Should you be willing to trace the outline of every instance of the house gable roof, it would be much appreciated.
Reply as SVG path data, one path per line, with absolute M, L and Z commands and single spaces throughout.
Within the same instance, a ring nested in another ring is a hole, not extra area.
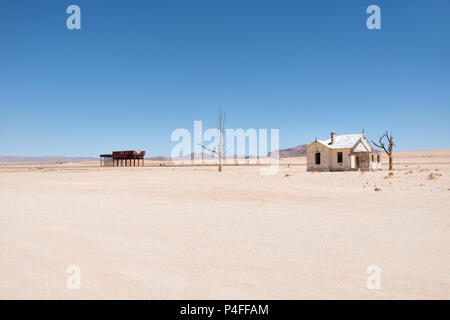
M 352 150 L 352 152 L 369 152 L 371 151 L 371 147 L 366 145 L 366 143 L 365 143 L 360 139 L 355 145 Z

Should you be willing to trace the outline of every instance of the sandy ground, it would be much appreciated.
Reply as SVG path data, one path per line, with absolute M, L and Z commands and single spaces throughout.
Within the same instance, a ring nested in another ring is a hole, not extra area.
M 175 167 L 101 168 L 95 163 L 37 164 L 0 164 L 0 299 L 26 298 L 53 299 L 60 298 L 229 299 L 347 299 L 450 298 L 450 150 L 402 152 L 396 154 L 394 176 L 386 178 L 388 172 L 367 172 L 313 173 L 305 171 L 305 158 L 283 160 L 280 171 L 272 176 L 261 176 L 259 167 L 229 166 L 220 174 L 212 167 Z M 366 285 L 367 267 L 377 265 L 381 271 L 381 290 L 369 290 Z M 81 289 L 69 290 L 65 284 L 69 276 L 66 272 L 69 265 L 78 265 L 81 271 Z

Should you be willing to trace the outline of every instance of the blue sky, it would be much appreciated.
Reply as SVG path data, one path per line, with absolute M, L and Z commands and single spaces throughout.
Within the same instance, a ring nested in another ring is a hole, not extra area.
M 213 127 L 219 105 L 227 112 L 227 128 L 280 128 L 280 144 L 282 148 L 310 142 L 316 137 L 326 139 L 333 129 L 337 134 L 361 132 L 362 127 L 372 140 L 386 129 L 392 130 L 399 150 L 450 148 L 450 0 L 421 1 L 401 0 L 379 1 L 348 0 L 344 1 L 227 0 L 89 1 L 39 1 L 1 0 L 0 8 L 0 155 L 44 155 L 93 156 L 119 149 L 145 149 L 152 155 L 168 155 L 175 143 L 170 141 L 171 132 L 178 127 L 193 130 L 193 120 L 203 120 L 204 128 Z M 68 30 L 66 9 L 72 3 L 81 7 L 82 30 Z M 371 3 L 381 7 L 381 30 L 368 30 L 366 9 Z

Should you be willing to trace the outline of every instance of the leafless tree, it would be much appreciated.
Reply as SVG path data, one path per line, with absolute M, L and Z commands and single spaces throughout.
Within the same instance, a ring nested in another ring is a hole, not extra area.
M 219 159 L 219 164 L 218 171 L 222 173 L 223 153 L 224 148 L 223 139 L 223 135 L 224 131 L 226 114 L 223 113 L 221 108 L 219 108 L 218 114 L 217 125 L 218 135 L 217 146 L 212 149 L 209 148 L 201 144 L 199 144 L 202 148 L 208 151 L 217 155 Z
M 377 143 L 373 141 L 372 142 L 373 144 L 379 148 L 381 148 L 385 151 L 389 158 L 389 171 L 391 171 L 393 166 L 393 148 L 395 145 L 393 142 L 393 138 L 392 133 L 389 133 L 386 129 L 386 132 L 382 134 L 379 138 L 379 142 Z M 384 141 L 386 139 L 387 147 Z

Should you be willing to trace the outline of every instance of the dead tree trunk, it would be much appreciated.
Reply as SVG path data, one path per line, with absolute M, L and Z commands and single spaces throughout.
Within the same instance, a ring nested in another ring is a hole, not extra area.
M 218 155 L 219 161 L 218 168 L 218 172 L 222 172 L 223 158 L 223 135 L 225 123 L 225 114 L 222 113 L 222 109 L 220 108 L 219 108 L 217 124 L 217 128 L 218 132 L 217 151 L 215 146 L 214 149 L 210 149 L 207 147 L 201 144 L 199 144 L 202 148 L 217 155 Z
M 225 119 L 224 114 L 223 116 L 222 111 L 220 107 L 219 110 L 217 123 L 217 126 L 219 138 L 218 145 L 219 165 L 218 171 L 221 172 L 222 172 L 223 155 L 223 134 Z
M 390 135 L 386 129 L 386 132 L 380 137 L 379 138 L 379 143 L 374 143 L 376 142 L 372 141 L 373 144 L 379 148 L 382 148 L 388 156 L 389 160 L 389 171 L 391 171 L 393 167 L 393 148 L 394 146 L 392 132 Z M 382 140 L 386 139 L 387 143 L 387 148 L 384 141 Z

